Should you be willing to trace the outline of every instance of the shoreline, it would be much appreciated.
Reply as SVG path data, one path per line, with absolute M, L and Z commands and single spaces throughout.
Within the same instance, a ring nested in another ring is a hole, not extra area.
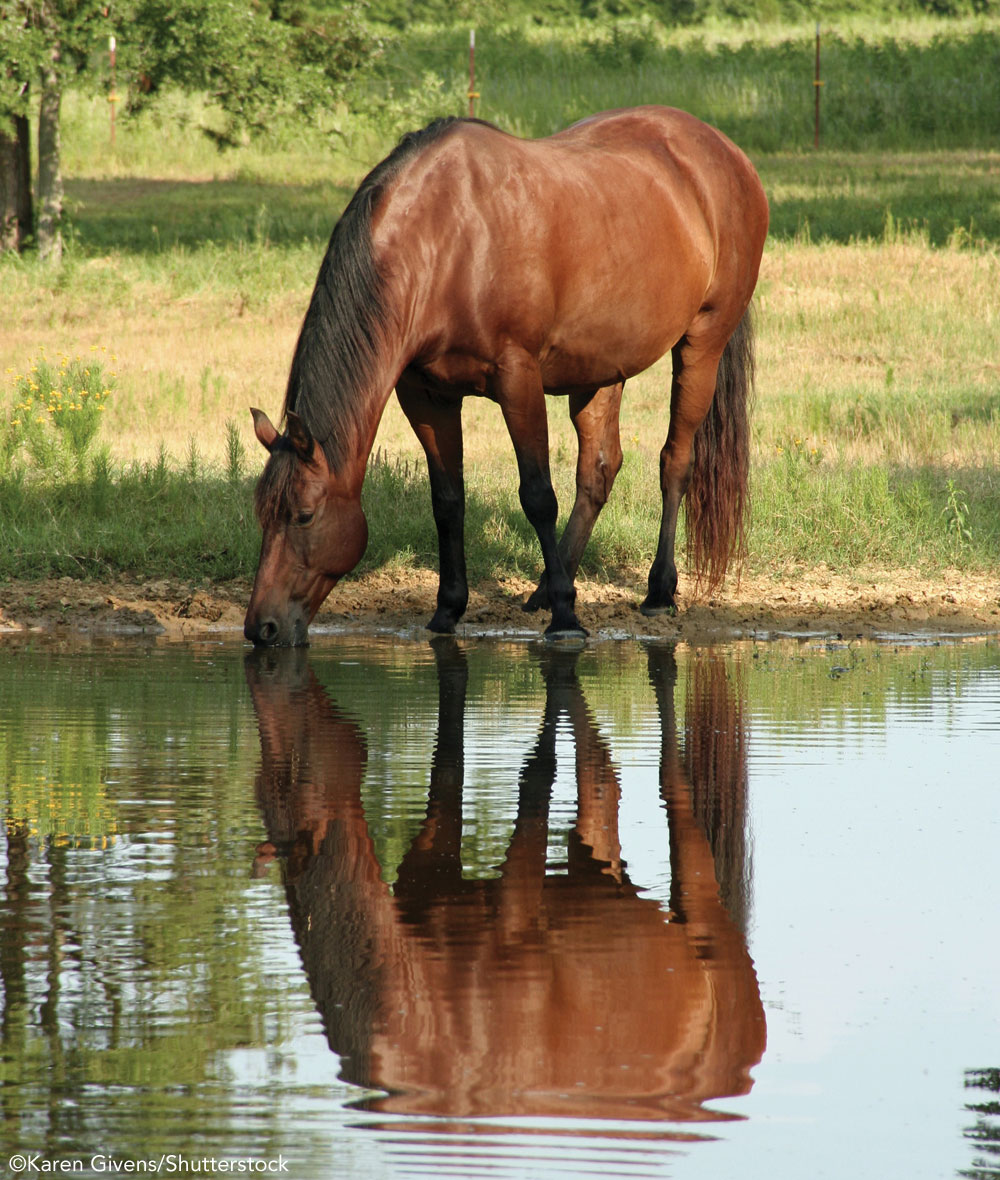
M 750 576 L 708 598 L 691 601 L 680 595 L 677 615 L 647 618 L 637 611 L 644 588 L 644 575 L 618 582 L 578 580 L 577 612 L 591 639 L 659 638 L 708 643 L 750 638 L 762 640 L 800 635 L 855 639 L 955 637 L 1000 632 L 1000 577 L 945 571 L 934 581 L 911 570 L 858 571 L 848 577 L 824 567 Z M 158 636 L 174 640 L 220 637 L 242 640 L 242 622 L 251 584 L 244 581 L 195 585 L 174 579 L 86 581 L 65 577 L 34 582 L 18 581 L 0 585 L 0 639 L 29 635 L 97 637 Z M 431 570 L 409 570 L 394 572 L 379 571 L 343 581 L 324 603 L 311 628 L 312 634 L 366 634 L 426 638 L 425 623 L 433 612 L 438 578 Z M 456 630 L 457 637 L 540 638 L 547 623 L 547 613 L 525 614 L 520 605 L 534 585 L 525 578 L 517 577 L 478 584 L 471 589 L 468 612 Z

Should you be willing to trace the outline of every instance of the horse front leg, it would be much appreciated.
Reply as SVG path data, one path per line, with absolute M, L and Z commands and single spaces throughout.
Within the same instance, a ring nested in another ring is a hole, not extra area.
M 572 577 L 566 570 L 556 538 L 558 506 L 550 478 L 547 420 L 544 391 L 538 366 L 526 353 L 507 353 L 498 371 L 495 395 L 499 403 L 514 447 L 519 473 L 519 498 L 526 517 L 535 530 L 542 550 L 544 573 L 552 619 L 545 633 L 547 639 L 578 638 L 586 635 L 575 614 L 575 590 Z
M 575 502 L 559 543 L 559 552 L 568 576 L 574 579 L 597 518 L 607 500 L 623 459 L 619 433 L 619 415 L 624 383 L 618 383 L 587 394 L 569 395 L 569 410 L 578 441 Z M 524 604 L 523 610 L 534 611 L 548 605 L 548 589 L 544 573 L 538 587 Z
M 427 459 L 433 511 L 439 546 L 439 583 L 436 611 L 426 627 L 435 633 L 451 633 L 464 613 L 468 602 L 468 587 L 464 546 L 465 495 L 463 469 L 463 445 L 460 400 L 443 402 L 432 400 L 425 388 L 404 376 L 397 384 L 397 398 L 424 450 Z

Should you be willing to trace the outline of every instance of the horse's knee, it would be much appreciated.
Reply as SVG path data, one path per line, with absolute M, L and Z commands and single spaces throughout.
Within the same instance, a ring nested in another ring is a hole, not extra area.
M 623 455 L 619 448 L 617 453 L 606 454 L 602 453 L 593 467 L 578 474 L 577 485 L 577 493 L 588 501 L 596 512 L 600 511 L 608 501 L 613 485 L 622 465 Z
M 526 517 L 536 528 L 541 527 L 554 526 L 558 513 L 558 502 L 550 482 L 538 478 L 523 481 L 519 491 L 520 502 Z

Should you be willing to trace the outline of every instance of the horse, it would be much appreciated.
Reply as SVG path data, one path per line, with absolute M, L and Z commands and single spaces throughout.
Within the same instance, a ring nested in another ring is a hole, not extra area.
M 451 633 L 467 607 L 461 407 L 464 396 L 483 396 L 498 403 L 516 454 L 521 505 L 540 542 L 544 572 L 525 609 L 551 608 L 547 638 L 586 635 L 575 613 L 575 576 L 585 546 L 622 463 L 618 418 L 625 381 L 672 353 L 668 431 L 660 455 L 662 519 L 642 613 L 674 612 L 678 577 L 674 553 L 678 511 L 685 493 L 689 559 L 699 585 L 713 590 L 744 556 L 748 488 L 748 399 L 753 383 L 754 355 L 751 304 L 768 226 L 768 203 L 758 176 L 745 154 L 720 132 L 677 109 L 647 106 L 597 114 L 545 139 L 522 140 L 480 120 L 447 118 L 408 135 L 363 181 L 333 230 L 294 352 L 279 432 L 262 410 L 252 409 L 255 435 L 270 454 L 254 494 L 263 544 L 243 630 L 255 645 L 306 644 L 309 623 L 336 582 L 357 565 L 368 543 L 361 489 L 381 415 L 393 390 L 426 455 L 439 550 L 439 586 L 430 631 Z M 561 538 L 556 537 L 558 507 L 550 477 L 545 395 L 565 396 L 578 440 L 575 501 Z
M 576 673 L 579 649 L 545 645 L 538 658 L 545 691 L 535 740 L 517 775 L 517 814 L 496 874 L 473 879 L 463 869 L 463 805 L 469 668 L 465 651 L 454 636 L 432 640 L 438 685 L 437 724 L 427 781 L 426 814 L 404 849 L 393 886 L 387 884 L 361 794 L 369 751 L 363 727 L 327 692 L 302 650 L 249 651 L 245 667 L 260 732 L 261 760 L 255 786 L 267 838 L 257 848 L 254 873 L 262 877 L 275 860 L 281 865 L 292 929 L 330 1047 L 340 1056 L 343 1080 L 385 1095 L 363 1099 L 366 1109 L 389 1114 L 460 1118 L 496 1116 L 669 1120 L 698 1123 L 738 1117 L 706 1104 L 748 1092 L 766 1045 L 766 1021 L 745 930 L 750 888 L 746 828 L 746 745 L 741 703 L 721 661 L 695 661 L 683 717 L 676 716 L 676 660 L 671 645 L 648 644 L 648 670 L 660 735 L 660 789 L 670 870 L 669 911 L 631 879 L 619 839 L 620 775 Z M 552 871 L 552 789 L 565 757 L 576 782 L 576 812 L 559 872 Z M 693 757 L 678 736 L 706 726 L 716 758 Z

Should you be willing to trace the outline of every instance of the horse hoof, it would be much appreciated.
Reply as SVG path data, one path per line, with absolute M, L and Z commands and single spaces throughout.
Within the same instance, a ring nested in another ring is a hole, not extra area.
M 675 617 L 678 613 L 676 605 L 672 603 L 661 605 L 654 605 L 644 601 L 639 607 L 640 613 L 647 617 L 655 617 L 660 616 Z
M 454 634 L 456 621 L 447 616 L 442 616 L 436 613 L 426 625 L 426 628 L 433 633 L 441 635 Z
M 541 609 L 545 608 L 549 605 L 547 595 L 542 595 L 537 590 L 522 603 L 521 610 L 527 613 L 534 613 Z
M 557 643 L 561 645 L 583 644 L 589 634 L 585 629 L 578 625 L 576 627 L 548 628 L 544 633 L 544 638 L 547 643 Z

